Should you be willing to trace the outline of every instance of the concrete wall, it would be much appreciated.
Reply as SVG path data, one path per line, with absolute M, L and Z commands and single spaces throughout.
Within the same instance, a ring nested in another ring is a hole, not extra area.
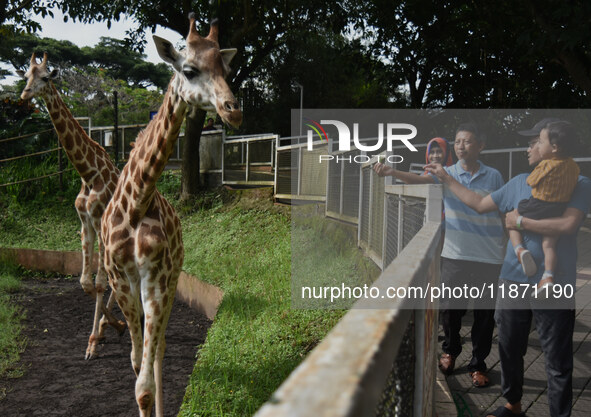
M 29 270 L 52 272 L 64 275 L 80 275 L 82 268 L 82 253 L 73 251 L 56 251 L 12 248 L 10 249 L 0 248 L 0 258 L 11 260 Z M 204 282 L 182 271 L 177 288 L 177 297 L 196 310 L 204 314 L 210 319 L 214 318 L 223 297 L 223 292 L 220 288 Z M 96 272 L 98 263 L 98 255 L 93 258 L 93 272 Z

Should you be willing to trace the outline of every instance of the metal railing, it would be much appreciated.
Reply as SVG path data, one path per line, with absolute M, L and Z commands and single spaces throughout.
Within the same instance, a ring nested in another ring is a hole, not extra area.
M 238 136 L 225 137 L 223 143 L 222 158 L 222 184 L 237 185 L 250 185 L 275 186 L 275 161 L 276 155 L 275 148 L 279 136 L 272 134 L 264 134 L 260 135 Z
M 328 154 L 328 147 L 326 142 L 313 142 L 313 151 L 303 150 L 307 146 L 302 137 L 285 137 L 277 140 L 276 153 L 277 165 L 275 183 L 275 198 L 280 199 L 320 201 L 326 201 L 328 162 L 320 159 L 320 155 Z
M 326 194 L 326 216 L 357 224 L 359 219 L 359 204 L 360 170 L 357 163 L 353 163 L 352 160 L 362 154 L 357 150 L 346 152 L 333 152 L 329 155 L 334 158 L 328 161 L 327 189 Z
M 385 181 L 383 177 L 379 177 L 372 169 L 373 165 L 376 161 L 374 156 L 371 162 L 363 164 L 361 167 L 359 200 L 359 213 L 358 244 L 373 261 L 382 269 L 384 265 L 384 245 L 383 238 L 384 234 L 385 192 Z
M 267 403 L 256 413 L 256 417 L 292 417 L 316 415 L 331 417 L 358 416 L 434 416 L 434 392 L 438 321 L 436 313 L 437 304 L 426 297 L 412 300 L 408 297 L 378 297 L 370 299 L 360 299 L 278 389 Z M 404 186 L 374 183 L 370 188 L 372 193 L 384 195 L 382 213 L 369 210 L 368 217 L 379 216 L 384 227 L 380 236 L 387 246 L 396 243 L 392 253 L 398 254 L 371 287 L 383 295 L 396 288 L 425 287 L 439 285 L 439 262 L 441 227 L 441 185 Z M 371 181 L 371 171 L 365 174 Z
M 117 155 L 119 161 L 126 161 L 132 148 L 131 143 L 135 141 L 140 131 L 148 125 L 145 123 L 142 124 L 118 125 L 118 132 Z M 92 126 L 89 119 L 88 131 L 90 137 L 110 152 L 115 152 L 114 148 L 115 144 L 113 135 L 115 130 L 114 126 Z

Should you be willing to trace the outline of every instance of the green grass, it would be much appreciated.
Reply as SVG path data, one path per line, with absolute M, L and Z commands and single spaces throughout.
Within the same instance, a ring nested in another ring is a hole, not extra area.
M 20 287 L 20 282 L 16 267 L 0 261 L 0 378 L 19 376 L 21 371 L 16 365 L 20 358 L 20 354 L 23 350 L 26 342 L 21 333 L 22 328 L 21 321 L 23 317 L 23 312 L 10 300 L 10 295 Z M 0 392 L 0 401 L 4 395 Z
M 345 310 L 293 309 L 292 304 L 292 242 L 296 248 L 295 256 L 305 258 L 302 271 L 314 268 L 321 283 L 330 283 L 337 277 L 352 283 L 356 276 L 369 273 L 356 248 L 342 239 L 335 240 L 329 237 L 333 232 L 313 220 L 293 229 L 289 210 L 276 208 L 268 201 L 256 201 L 240 192 L 234 199 L 223 190 L 209 191 L 193 201 L 178 201 L 178 177 L 167 172 L 159 186 L 174 205 L 181 218 L 185 251 L 184 271 L 224 290 L 224 297 L 205 343 L 200 350 L 181 410 L 180 416 L 251 416 L 270 396 L 290 373 L 319 342 L 344 314 Z M 79 225 L 73 202 L 52 198 L 45 204 L 21 204 L 15 212 L 0 214 L 0 246 L 61 250 L 80 250 Z
M 288 216 L 271 211 L 232 209 L 226 211 L 204 210 L 182 219 L 186 256 L 184 268 L 187 272 L 222 288 L 226 293 L 205 344 L 201 349 L 180 416 L 233 416 L 252 415 L 343 315 L 343 311 L 309 310 L 291 309 L 291 223 Z
M 7 248 L 20 248 L 77 251 L 81 251 L 80 230 L 80 222 L 74 206 L 74 197 L 68 198 L 49 196 L 45 201 L 36 201 L 27 203 L 5 202 L 0 204 L 0 247 Z

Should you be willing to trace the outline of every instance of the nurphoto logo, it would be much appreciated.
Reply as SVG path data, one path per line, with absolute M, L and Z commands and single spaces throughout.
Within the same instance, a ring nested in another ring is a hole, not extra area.
M 359 123 L 353 123 L 353 143 L 356 149 L 365 152 L 374 152 L 381 149 L 385 139 L 387 151 L 392 152 L 394 142 L 400 142 L 404 145 L 412 152 L 417 152 L 416 148 L 410 141 L 417 136 L 417 128 L 413 125 L 405 123 L 378 123 L 377 141 L 371 145 L 362 143 L 359 137 Z M 310 122 L 305 125 L 312 129 L 307 131 L 307 150 L 313 151 L 314 131 L 320 139 L 328 142 L 328 136 L 322 125 L 331 125 L 337 128 L 338 134 L 338 151 L 343 152 L 351 151 L 351 131 L 345 122 L 337 120 L 321 120 L 319 123 L 311 119 L 305 118 Z M 319 162 L 336 159 L 337 162 L 342 161 L 361 163 L 369 162 L 370 157 L 366 155 L 358 155 L 354 157 L 340 157 L 332 155 L 320 155 Z M 403 161 L 403 157 L 399 155 L 390 155 L 388 162 L 398 163 Z M 393 156 L 395 160 L 391 160 Z

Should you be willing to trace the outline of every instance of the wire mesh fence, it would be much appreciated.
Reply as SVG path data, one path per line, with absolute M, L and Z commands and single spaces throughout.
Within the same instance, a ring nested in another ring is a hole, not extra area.
M 311 151 L 307 149 L 307 144 L 300 142 L 297 136 L 277 139 L 276 156 L 277 169 L 275 198 L 282 199 L 299 200 L 326 201 L 328 169 L 328 162 L 320 157 L 327 154 L 327 142 L 313 142 Z
M 372 169 L 374 163 L 367 163 L 362 165 L 361 170 L 361 189 L 359 193 L 360 205 L 359 217 L 361 220 L 359 223 L 359 246 L 365 250 L 367 255 L 382 269 L 384 265 L 383 243 L 385 226 L 384 219 L 384 199 L 385 195 L 384 190 L 385 182 L 383 177 L 379 177 Z
M 328 173 L 326 201 L 326 214 L 327 216 L 353 223 L 358 223 L 359 203 L 360 171 L 359 166 L 353 159 L 361 153 L 357 150 L 348 152 L 336 153 L 329 155 L 333 158 L 328 161 Z

